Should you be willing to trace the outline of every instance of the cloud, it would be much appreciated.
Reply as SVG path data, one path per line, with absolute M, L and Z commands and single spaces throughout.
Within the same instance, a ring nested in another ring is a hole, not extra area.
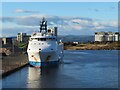
M 11 35 L 13 31 L 15 33 L 21 32 L 25 32 L 29 33 L 34 31 L 35 30 L 39 30 L 39 28 L 40 20 L 44 17 L 46 18 L 48 22 L 48 26 L 51 27 L 56 26 L 60 29 L 58 29 L 59 34 L 74 34 L 79 35 L 90 34 L 94 34 L 94 32 L 99 31 L 118 31 L 118 25 L 117 21 L 107 21 L 95 20 L 90 18 L 74 17 L 65 17 L 49 15 L 41 14 L 35 14 L 27 16 L 11 17 L 0 17 L 0 22 L 1 20 L 4 24 L 5 27 L 6 22 L 7 23 L 14 23 L 19 26 L 17 27 L 13 27 L 12 29 L 10 28 L 4 27 L 4 30 L 3 32 L 9 33 L 8 32 L 7 30 L 11 30 Z
M 114 9 L 113 10 L 117 8 L 115 6 L 111 6 L 110 9 Z
M 40 13 L 37 11 L 25 10 L 21 9 L 17 9 L 13 11 L 16 13 Z
M 2 36 L 16 36 L 17 34 L 17 33 L 21 32 L 25 33 L 30 34 L 33 32 L 38 31 L 38 29 L 37 31 L 38 27 L 27 27 L 23 26 L 25 27 L 3 27 L 2 30 Z
M 99 12 L 101 10 L 97 9 L 94 9 L 95 12 Z
M 14 20 L 14 18 L 12 17 L 0 17 L 0 21 L 5 22 L 13 22 Z
M 103 11 L 101 9 L 93 8 L 88 8 L 88 10 L 96 12 Z
M 115 11 L 114 12 L 119 10 L 116 10 L 120 7 L 114 6 L 110 6 L 107 8 L 103 8 L 105 9 L 100 8 L 102 9 L 98 8 L 88 8 L 88 10 L 96 12 L 110 12 L 113 11 L 111 12 Z

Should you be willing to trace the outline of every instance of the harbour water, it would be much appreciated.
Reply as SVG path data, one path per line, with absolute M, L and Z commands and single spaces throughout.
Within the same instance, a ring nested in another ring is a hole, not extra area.
M 42 68 L 41 69 L 28 66 L 2 79 L 2 88 L 118 88 L 118 51 L 116 50 L 65 50 L 64 52 L 64 56 L 63 63 L 59 64 L 58 66 Z

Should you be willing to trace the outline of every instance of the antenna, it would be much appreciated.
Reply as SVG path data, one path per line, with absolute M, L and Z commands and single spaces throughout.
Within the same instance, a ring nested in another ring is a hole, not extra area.
M 40 23 L 40 32 L 45 32 L 46 34 L 47 30 L 47 22 L 43 16 L 42 22 L 41 20 Z

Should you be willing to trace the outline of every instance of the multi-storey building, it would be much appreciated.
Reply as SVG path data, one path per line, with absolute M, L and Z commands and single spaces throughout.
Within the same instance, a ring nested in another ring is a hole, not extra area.
M 120 40 L 120 36 L 119 32 L 114 32 L 116 33 L 112 32 L 95 32 L 95 41 L 102 42 L 111 41 L 109 42 L 119 41 Z
M 22 43 L 28 42 L 29 38 L 29 36 L 25 33 L 18 33 L 17 36 L 17 41 L 20 42 L 24 42 Z
M 6 45 L 7 44 L 11 45 L 12 43 L 12 39 L 13 41 L 12 37 L 3 37 L 2 40 L 2 44 Z

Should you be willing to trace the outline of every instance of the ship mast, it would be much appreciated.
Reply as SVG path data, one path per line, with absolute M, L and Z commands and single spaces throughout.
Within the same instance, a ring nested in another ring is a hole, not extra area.
M 44 17 L 41 22 L 40 20 L 40 32 L 42 32 L 47 33 L 47 22 Z

